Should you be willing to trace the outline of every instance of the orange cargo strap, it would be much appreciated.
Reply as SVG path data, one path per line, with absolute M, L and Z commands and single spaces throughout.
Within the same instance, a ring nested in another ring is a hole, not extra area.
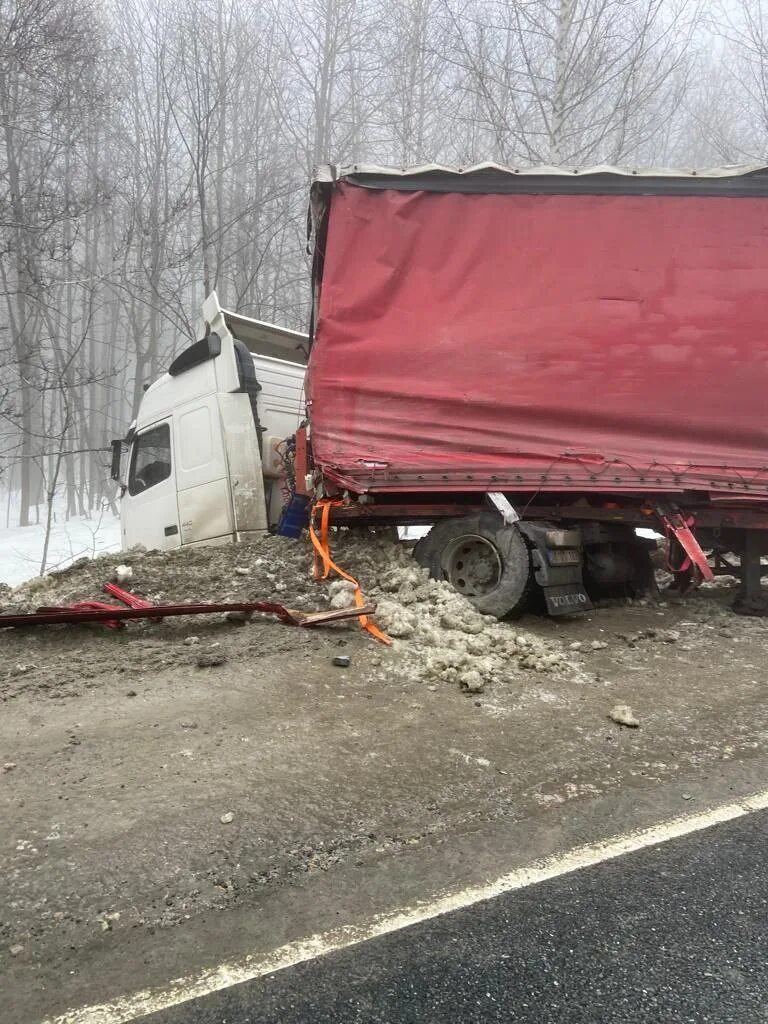
M 324 499 L 315 503 L 310 513 L 309 534 L 314 550 L 313 578 L 317 580 L 327 579 L 330 573 L 334 572 L 354 585 L 354 599 L 356 607 L 362 607 L 365 603 L 361 587 L 356 579 L 338 566 L 331 558 L 329 543 L 329 528 L 331 507 L 343 504 L 339 501 Z M 392 640 L 378 629 L 367 615 L 360 615 L 359 620 L 361 627 L 382 643 L 390 645 Z M 320 512 L 320 535 L 316 532 L 315 523 L 318 512 Z

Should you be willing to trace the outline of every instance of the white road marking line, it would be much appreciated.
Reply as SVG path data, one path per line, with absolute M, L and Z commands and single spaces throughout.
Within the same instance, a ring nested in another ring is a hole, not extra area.
M 363 925 L 343 926 L 286 944 L 266 954 L 248 955 L 191 976 L 172 980 L 165 988 L 143 990 L 105 1003 L 74 1009 L 47 1020 L 41 1024 L 124 1024 L 135 1019 L 322 956 L 486 900 L 662 843 L 768 808 L 768 794 L 766 790 L 729 804 L 579 847 L 514 870 L 488 883 L 449 893 L 398 911 L 380 915 Z

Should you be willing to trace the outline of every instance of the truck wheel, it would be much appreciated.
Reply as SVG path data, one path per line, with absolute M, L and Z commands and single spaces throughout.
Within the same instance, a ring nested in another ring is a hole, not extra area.
M 526 609 L 533 584 L 533 578 L 529 550 L 524 538 L 515 526 L 506 526 L 492 512 L 437 523 L 428 534 L 418 542 L 414 550 L 414 557 L 434 578 L 447 581 L 481 612 L 501 618 L 508 615 L 520 615 Z

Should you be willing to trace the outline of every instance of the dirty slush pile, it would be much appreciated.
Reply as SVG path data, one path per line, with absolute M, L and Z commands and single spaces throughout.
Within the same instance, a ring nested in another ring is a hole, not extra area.
M 408 547 L 386 535 L 372 533 L 361 535 L 340 529 L 332 536 L 332 554 L 337 563 L 360 580 L 366 599 L 377 604 L 375 621 L 392 638 L 394 654 L 412 679 L 457 684 L 469 692 L 480 692 L 487 685 L 513 677 L 519 669 L 571 675 L 577 670 L 560 645 L 545 643 L 521 627 L 479 614 L 469 602 L 445 583 L 430 579 L 427 572 L 415 563 Z M 102 584 L 113 576 L 118 562 L 131 567 L 134 576 L 122 585 L 156 603 L 217 602 L 272 600 L 296 609 L 342 608 L 353 604 L 353 585 L 337 577 L 316 583 L 311 576 L 312 560 L 308 541 L 266 536 L 255 544 L 181 550 L 164 553 L 137 550 L 79 562 L 63 571 L 21 585 L 13 591 L 0 594 L 0 606 L 27 611 L 42 605 L 63 605 L 87 598 L 102 597 Z M 358 629 L 355 621 L 332 627 L 340 630 Z

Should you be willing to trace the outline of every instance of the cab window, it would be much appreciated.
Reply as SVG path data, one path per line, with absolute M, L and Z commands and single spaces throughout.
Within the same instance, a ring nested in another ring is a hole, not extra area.
M 171 442 L 169 425 L 165 423 L 139 434 L 134 442 L 129 473 L 128 490 L 130 495 L 136 495 L 152 487 L 171 476 Z

